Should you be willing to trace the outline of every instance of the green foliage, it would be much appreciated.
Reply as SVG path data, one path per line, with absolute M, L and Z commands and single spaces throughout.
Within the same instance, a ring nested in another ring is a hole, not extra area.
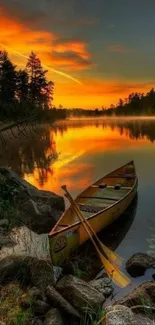
M 9 223 L 9 228 L 8 230 L 13 228 L 15 226 L 20 225 L 20 222 L 18 213 L 17 209 L 14 205 L 13 200 L 13 192 L 14 188 L 13 184 L 9 183 L 1 174 L 0 177 L 0 219 L 8 219 Z

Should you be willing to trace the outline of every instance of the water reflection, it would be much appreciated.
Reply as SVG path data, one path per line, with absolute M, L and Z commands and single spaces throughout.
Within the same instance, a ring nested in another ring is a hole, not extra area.
M 53 162 L 59 157 L 56 151 L 56 145 L 53 138 L 53 134 L 46 126 L 41 126 L 34 131 L 28 134 L 28 130 L 26 136 L 22 135 L 19 137 L 15 135 L 11 137 L 7 138 L 7 132 L 4 136 L 5 142 L 0 144 L 0 165 L 9 167 L 18 173 L 22 177 L 28 174 L 33 174 L 37 168 L 38 178 L 38 183 L 41 187 L 47 179 L 49 175 L 54 175 L 51 167 Z
M 66 183 L 71 190 L 74 196 L 93 181 L 102 176 L 104 167 L 104 173 L 111 171 L 109 168 L 116 168 L 120 165 L 127 162 L 129 155 L 129 160 L 136 158 L 132 150 L 151 147 L 155 139 L 155 120 L 145 119 L 105 119 L 91 120 L 86 120 L 68 120 L 59 122 L 55 128 L 48 126 L 39 126 L 37 132 L 26 137 L 22 136 L 16 139 L 8 138 L 4 146 L 0 148 L 0 165 L 10 167 L 27 180 L 34 185 L 42 189 L 52 190 L 61 194 L 61 187 L 62 183 Z M 118 154 L 124 152 L 123 157 L 118 166 Z M 132 151 L 127 155 L 127 149 Z M 105 160 L 109 155 L 108 162 Z M 115 165 L 112 163 L 115 158 Z M 113 159 L 112 157 L 115 154 Z

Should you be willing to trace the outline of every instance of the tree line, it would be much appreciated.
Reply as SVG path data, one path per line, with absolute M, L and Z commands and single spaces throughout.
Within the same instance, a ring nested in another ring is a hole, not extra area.
M 153 87 L 149 92 L 145 94 L 143 93 L 137 93 L 139 92 L 129 94 L 128 98 L 124 99 L 119 99 L 119 101 L 117 105 L 113 105 L 113 103 L 109 108 L 103 107 L 100 109 L 97 108 L 93 110 L 79 108 L 67 110 L 67 116 L 71 116 L 82 117 L 80 116 L 91 117 L 112 116 L 146 116 L 155 115 L 155 91 Z
M 42 65 L 40 60 L 34 52 L 31 52 L 24 69 L 17 70 L 17 66 L 13 64 L 8 55 L 7 51 L 0 51 L 0 121 L 9 120 L 13 120 L 17 118 L 23 118 L 28 117 L 33 115 L 39 118 L 46 118 L 53 117 L 53 118 L 57 115 L 63 115 L 63 112 L 59 110 L 52 110 L 52 104 L 54 89 L 54 81 L 48 81 L 46 76 L 48 71 L 43 69 Z

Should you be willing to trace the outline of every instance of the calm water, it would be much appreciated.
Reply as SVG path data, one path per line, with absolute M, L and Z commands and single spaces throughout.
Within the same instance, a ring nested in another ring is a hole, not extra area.
M 125 233 L 117 244 L 117 252 L 127 260 L 133 254 L 139 252 L 149 252 L 154 253 L 155 241 L 154 237 L 155 235 L 155 120 L 147 119 L 116 119 L 114 120 L 74 120 L 59 122 L 56 128 L 43 126 L 34 133 L 28 131 L 28 136 L 21 136 L 13 140 L 8 137 L 5 142 L 0 158 L 0 165 L 9 166 L 31 183 L 41 189 L 49 190 L 62 195 L 61 185 L 66 184 L 74 197 L 87 186 L 107 173 L 131 160 L 135 161 L 139 181 L 137 202 L 135 205 L 133 214 L 128 214 L 128 225 L 124 225 L 112 230 L 115 232 Z

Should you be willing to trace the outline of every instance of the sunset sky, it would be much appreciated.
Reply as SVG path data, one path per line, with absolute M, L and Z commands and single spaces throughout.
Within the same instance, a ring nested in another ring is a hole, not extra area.
M 0 49 L 7 49 L 13 62 L 21 68 L 24 68 L 29 54 L 32 50 L 39 56 L 43 64 L 48 67 L 48 78 L 55 82 L 54 103 L 57 107 L 60 104 L 66 107 L 100 108 L 117 102 L 120 97 L 125 98 L 131 92 L 139 91 L 146 92 L 155 85 L 155 44 L 154 40 L 155 24 L 154 14 L 155 12 L 155 0 L 149 0 L 59 0 L 0 0 L 0 13 L 1 17 L 0 28 Z

